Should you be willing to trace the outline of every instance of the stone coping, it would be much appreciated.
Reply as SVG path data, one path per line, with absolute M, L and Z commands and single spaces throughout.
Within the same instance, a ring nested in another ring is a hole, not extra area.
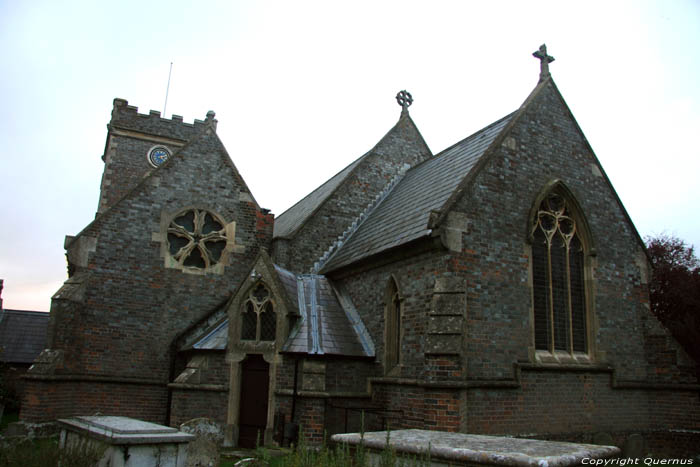
M 399 454 L 425 456 L 430 451 L 431 460 L 443 460 L 465 464 L 516 466 L 536 466 L 559 467 L 579 465 L 583 459 L 605 459 L 620 455 L 620 449 L 614 446 L 605 446 L 504 437 L 433 431 L 416 429 L 389 431 L 389 445 Z M 387 443 L 387 431 L 365 433 L 361 442 L 361 433 L 337 434 L 332 436 L 332 441 L 354 445 L 362 444 L 369 449 L 383 450 Z
M 122 445 L 127 444 L 151 444 L 174 443 L 185 443 L 194 440 L 195 436 L 179 431 L 174 428 L 126 417 L 116 416 L 81 416 L 69 419 L 59 419 L 58 422 L 62 429 L 83 433 L 89 437 L 102 440 L 112 444 Z

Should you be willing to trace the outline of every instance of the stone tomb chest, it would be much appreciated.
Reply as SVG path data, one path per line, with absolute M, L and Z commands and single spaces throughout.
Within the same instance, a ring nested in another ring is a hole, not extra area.
M 194 439 L 193 435 L 181 432 L 174 428 L 120 416 L 83 416 L 70 419 L 59 419 L 60 430 L 59 449 L 77 451 L 101 455 L 101 460 L 96 464 L 100 467 L 144 467 L 157 465 L 163 467 L 184 467 L 187 459 L 187 444 Z
M 388 442 L 397 457 L 412 458 L 423 461 L 427 459 L 430 450 L 430 466 L 520 466 L 559 467 L 580 465 L 584 459 L 607 459 L 620 455 L 620 449 L 614 446 L 605 446 L 515 438 L 412 429 L 385 432 L 338 434 L 332 436 L 333 442 L 349 444 L 353 449 L 362 444 L 369 456 L 372 465 L 378 461 Z

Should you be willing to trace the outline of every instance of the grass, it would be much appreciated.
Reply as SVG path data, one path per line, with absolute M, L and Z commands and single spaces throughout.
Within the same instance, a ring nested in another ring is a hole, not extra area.
M 0 450 L 0 467 L 56 467 L 60 466 L 83 467 L 93 467 L 102 458 L 105 448 L 96 446 L 89 443 L 78 443 L 68 448 L 59 450 L 57 438 L 48 438 L 22 441 L 15 443 L 9 443 Z
M 389 445 L 390 432 L 387 430 L 387 446 L 381 453 L 377 453 L 370 461 L 370 454 L 365 449 L 361 442 L 358 447 L 352 449 L 346 444 L 338 444 L 330 446 L 325 443 L 319 448 L 309 447 L 305 443 L 303 434 L 300 429 L 299 438 L 299 445 L 287 454 L 280 455 L 278 450 L 273 451 L 264 447 L 258 447 L 250 455 L 255 459 L 245 466 L 296 467 L 358 467 L 370 465 L 380 467 L 420 467 L 432 465 L 429 453 L 424 456 L 400 457 Z M 223 460 L 219 467 L 234 467 L 239 460 Z

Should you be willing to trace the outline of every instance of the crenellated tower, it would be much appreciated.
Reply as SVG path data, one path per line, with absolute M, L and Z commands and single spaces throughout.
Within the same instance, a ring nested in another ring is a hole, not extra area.
M 217 121 L 213 111 L 208 112 L 204 121 L 197 119 L 192 123 L 183 122 L 183 116 L 172 115 L 172 119 L 162 118 L 160 112 L 152 110 L 147 114 L 140 114 L 137 107 L 129 105 L 127 100 L 115 97 L 110 122 L 107 126 L 108 130 L 104 153 L 102 159 L 105 164 L 101 184 L 97 214 L 104 212 L 133 188 L 138 182 L 166 160 L 205 128 L 216 130 Z

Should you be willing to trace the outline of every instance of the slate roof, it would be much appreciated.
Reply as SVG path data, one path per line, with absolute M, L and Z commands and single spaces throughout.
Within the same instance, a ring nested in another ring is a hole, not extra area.
M 348 297 L 343 297 L 343 306 L 339 300 L 338 293 L 325 276 L 312 274 L 307 274 L 296 277 L 297 286 L 296 292 L 300 318 L 282 349 L 283 352 L 294 353 L 336 355 L 364 357 L 374 357 L 374 347 L 370 337 L 355 310 L 347 308 L 352 307 Z
M 199 350 L 225 350 L 228 342 L 228 318 L 218 325 L 211 331 L 201 339 L 192 345 L 192 348 Z
M 404 177 L 383 200 L 375 208 L 330 258 L 320 271 L 325 272 L 345 266 L 362 259 L 430 234 L 429 219 L 431 211 L 440 210 L 460 184 L 473 168 L 515 114 L 515 111 L 420 164 L 408 170 Z
M 374 345 L 348 295 L 340 292 L 334 288 L 326 277 L 318 275 L 307 275 L 299 276 L 274 264 L 275 270 L 294 310 L 300 317 L 286 342 L 282 347 L 282 352 L 309 354 L 319 354 L 362 357 L 374 357 Z M 189 348 L 201 350 L 222 350 L 227 348 L 229 320 L 227 318 L 214 326 L 203 337 L 199 339 Z
M 287 210 L 275 219 L 273 236 L 274 238 L 291 236 L 304 222 L 333 192 L 346 178 L 352 171 L 371 151 L 370 151 L 349 165 Z
M 49 317 L 49 313 L 43 312 L 5 309 L 0 311 L 0 349 L 0 360 L 9 363 L 32 363 L 45 347 Z

